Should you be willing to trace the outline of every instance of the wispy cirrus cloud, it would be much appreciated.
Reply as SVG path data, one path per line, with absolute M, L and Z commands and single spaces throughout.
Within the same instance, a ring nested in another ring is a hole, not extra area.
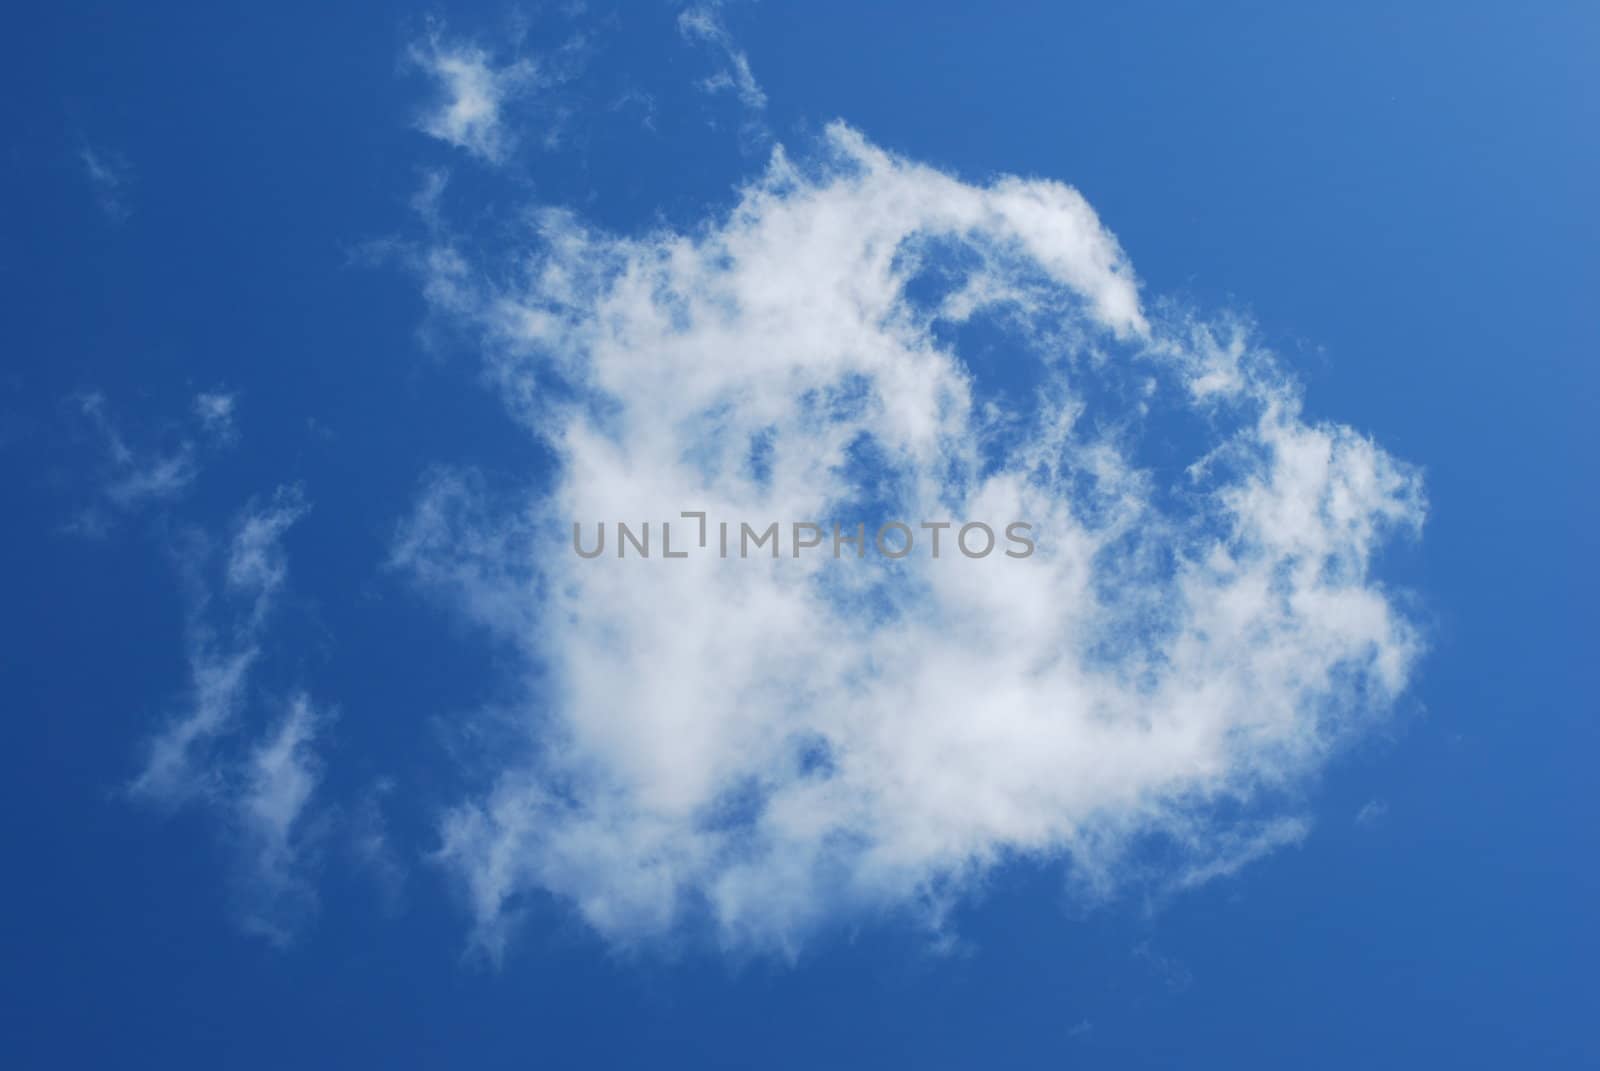
M 502 107 L 536 84 L 536 69 L 530 61 L 521 60 L 497 67 L 487 52 L 472 45 L 447 44 L 435 38 L 410 50 L 411 60 L 438 83 L 438 98 L 419 118 L 419 127 L 426 133 L 492 163 L 502 160 L 515 141 L 502 120 Z
M 205 433 L 218 443 L 229 443 L 235 441 L 238 433 L 235 424 L 236 396 L 228 391 L 199 392 L 193 400 L 193 410 Z
M 126 789 L 131 799 L 167 810 L 199 804 L 217 817 L 235 861 L 235 901 L 242 928 L 278 944 L 286 943 L 317 901 L 307 870 L 313 861 L 316 833 L 308 816 L 322 769 L 315 750 L 317 734 L 332 718 L 301 693 L 292 697 L 277 725 L 255 733 L 246 714 L 253 705 L 251 681 L 262 655 L 265 630 L 289 575 L 282 537 L 310 509 L 299 487 L 285 486 L 265 502 L 252 503 L 237 520 L 225 548 L 216 547 L 203 531 L 189 527 L 173 550 L 189 604 L 186 653 L 190 676 L 185 703 L 147 743 L 142 768 Z M 254 736 L 241 753 L 237 742 Z
M 171 559 L 185 603 L 184 645 L 187 677 L 180 701 L 140 746 L 139 769 L 124 787 L 128 800 L 166 813 L 193 806 L 212 816 L 232 861 L 233 905 L 241 928 L 276 944 L 285 944 L 317 905 L 313 880 L 327 829 L 345 827 L 348 854 L 357 865 L 375 875 L 386 903 L 395 901 L 404 870 L 385 837 L 376 796 L 344 817 L 336 805 L 316 799 L 324 765 L 318 753 L 322 735 L 334 720 L 332 712 L 298 691 L 279 704 L 263 698 L 258 681 L 273 621 L 290 574 L 284 538 L 311 508 L 301 487 L 291 484 L 247 503 L 218 536 L 215 527 L 186 519 L 181 500 L 197 477 L 204 448 L 236 442 L 236 395 L 222 389 L 194 395 L 190 408 L 192 423 L 164 427 L 165 446 L 135 445 L 112 418 L 105 397 L 95 391 L 72 400 L 94 430 L 103 462 L 101 495 L 118 513 L 151 510 L 158 521 L 153 527 Z M 79 515 L 74 531 L 103 533 L 111 521 L 92 508 Z M 284 713 L 268 721 L 259 712 L 281 705 Z
M 509 408 L 560 460 L 552 485 L 511 509 L 487 503 L 467 473 L 436 473 L 396 544 L 395 561 L 526 658 L 525 747 L 489 764 L 482 789 L 441 816 L 439 860 L 460 878 L 483 949 L 503 949 L 526 891 L 555 893 L 611 940 L 646 940 L 705 922 L 724 944 L 793 952 L 819 924 L 893 909 L 935 925 L 994 864 L 1019 856 L 1059 862 L 1073 884 L 1099 896 L 1142 874 L 1175 889 L 1223 877 L 1307 831 L 1285 800 L 1341 743 L 1389 709 L 1411 675 L 1422 639 L 1372 568 L 1386 540 L 1420 530 L 1425 510 L 1419 474 L 1352 428 L 1305 418 L 1297 384 L 1238 320 L 1147 301 L 1118 242 L 1075 189 L 1048 180 L 1005 177 L 975 185 L 881 150 L 849 125 L 834 123 L 816 151 L 797 159 L 780 146 L 731 211 L 683 229 L 612 235 L 567 211 L 544 208 L 510 249 L 474 247 L 433 226 L 434 248 L 413 259 L 435 311 L 473 328 Z M 845 563 L 830 558 L 651 562 L 577 559 L 567 542 L 574 519 L 674 520 L 686 508 L 722 516 L 853 522 L 871 516 L 1031 519 L 1040 535 L 1033 558 Z
M 104 487 L 105 497 L 116 506 L 124 508 L 134 507 L 147 502 L 173 499 L 185 492 L 198 473 L 193 445 L 184 439 L 169 451 L 136 449 L 130 446 L 109 414 L 105 397 L 100 392 L 91 392 L 78 397 L 79 411 L 89 419 L 101 436 L 110 473 Z
M 1385 801 L 1373 799 L 1363 804 L 1358 810 L 1354 818 L 1354 823 L 1359 826 L 1367 827 L 1374 826 L 1382 822 L 1388 813 L 1389 807 Z
M 239 834 L 235 847 L 241 863 L 236 882 L 244 928 L 280 945 L 290 941 L 298 924 L 316 905 L 316 892 L 306 872 L 308 857 L 314 848 L 314 835 L 307 830 L 308 812 L 321 776 L 321 764 L 315 749 L 317 734 L 330 717 L 313 707 L 305 695 L 294 696 L 283 719 L 250 751 L 231 808 Z
M 121 223 L 129 217 L 130 211 L 126 196 L 131 172 L 130 164 L 118 154 L 85 145 L 79 148 L 78 159 L 94 193 L 95 199 L 102 213 L 114 223 Z
M 557 143 L 568 110 L 550 91 L 572 78 L 582 63 L 587 44 L 580 34 L 547 52 L 499 60 L 493 52 L 473 42 L 447 37 L 438 25 L 406 51 L 409 63 L 432 79 L 436 90 L 433 101 L 422 112 L 417 121 L 420 130 L 489 164 L 502 164 L 517 147 L 519 130 L 525 130 L 536 121 L 542 124 L 541 139 L 546 145 Z M 518 123 L 509 122 L 507 112 L 514 106 L 521 106 Z
M 128 515 L 147 508 L 168 507 L 186 495 L 201 473 L 204 446 L 223 447 L 238 441 L 234 420 L 235 398 L 231 393 L 220 390 L 197 394 L 190 405 L 200 436 L 195 436 L 193 427 L 166 427 L 161 441 L 153 445 L 130 439 L 112 415 L 110 405 L 103 392 L 89 391 L 71 398 L 74 408 L 93 430 L 100 447 L 98 502 L 81 509 L 66 529 L 80 535 L 98 537 L 109 531 L 119 515 Z
M 132 795 L 171 805 L 224 791 L 209 751 L 219 736 L 235 729 L 246 699 L 250 672 L 260 655 L 262 633 L 287 577 L 287 565 L 280 539 L 308 508 L 301 490 L 292 486 L 280 489 L 268 503 L 247 509 L 238 521 L 221 562 L 222 584 L 208 580 L 219 556 L 209 537 L 198 529 L 188 529 L 174 552 L 190 606 L 187 644 L 190 679 L 187 707 L 150 741 L 144 767 L 129 788 Z
M 718 71 L 701 82 L 701 88 L 708 92 L 732 92 L 744 107 L 756 113 L 766 109 L 767 97 L 755 77 L 747 55 L 723 24 L 720 3 L 702 3 L 687 8 L 679 14 L 678 29 L 685 38 L 705 43 L 721 55 L 724 65 Z

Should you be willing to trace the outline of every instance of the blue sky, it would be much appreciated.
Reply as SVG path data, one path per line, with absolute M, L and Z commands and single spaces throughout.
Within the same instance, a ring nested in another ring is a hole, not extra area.
M 1594 1066 L 1595 846 L 1595 352 L 1600 18 L 1581 4 L 1428 7 L 781 5 L 714 7 L 60 6 L 15 17 L 6 66 L 0 401 L 6 555 L 0 693 L 6 715 L 1 1049 L 9 1066 L 1013 1066 Z M 672 518 L 707 501 L 752 520 L 1030 517 L 1041 533 L 1034 561 L 867 563 L 576 562 L 563 543 L 571 520 Z

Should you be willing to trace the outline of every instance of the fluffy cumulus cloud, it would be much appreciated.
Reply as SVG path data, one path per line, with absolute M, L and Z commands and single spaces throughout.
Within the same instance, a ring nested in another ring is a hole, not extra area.
M 1053 860 L 1090 895 L 1155 868 L 1173 888 L 1209 880 L 1305 834 L 1305 821 L 1281 801 L 1345 739 L 1392 706 L 1419 656 L 1419 636 L 1371 568 L 1384 542 L 1423 523 L 1419 475 L 1352 428 L 1308 419 L 1296 385 L 1238 324 L 1147 302 L 1120 245 L 1077 191 L 1054 181 L 1005 178 L 976 185 L 887 153 L 841 123 L 801 159 L 779 150 L 731 211 L 687 230 L 611 235 L 564 211 L 542 210 L 516 250 L 491 252 L 444 239 L 420 261 L 435 309 L 474 328 L 508 406 L 558 459 L 555 473 L 511 507 L 486 500 L 469 473 L 436 472 L 396 546 L 396 560 L 522 654 L 527 684 L 520 750 L 504 750 L 478 791 L 441 816 L 439 857 L 466 889 L 482 946 L 499 949 L 532 895 L 553 894 L 608 938 L 628 942 L 705 926 L 727 945 L 792 950 L 819 924 L 889 910 L 939 918 L 992 867 L 1009 859 Z M 913 554 L 892 560 L 869 546 L 879 522 L 1031 522 L 1037 551 L 1025 558 L 960 554 L 950 528 L 938 559 L 919 528 Z M 652 526 L 652 557 L 574 554 L 572 522 Z M 718 522 L 780 523 L 781 554 L 716 554 Z M 867 524 L 868 554 L 832 550 L 832 525 Z M 818 522 L 828 541 L 796 558 L 790 523 Z M 705 512 L 712 533 L 705 550 L 684 511 Z M 660 557 L 665 521 L 688 558 Z

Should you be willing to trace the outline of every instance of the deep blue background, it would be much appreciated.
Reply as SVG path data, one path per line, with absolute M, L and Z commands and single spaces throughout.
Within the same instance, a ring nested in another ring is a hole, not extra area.
M 561 152 L 527 141 L 506 174 L 490 175 L 410 128 L 428 87 L 399 60 L 428 12 L 385 5 L 46 5 L 10 14 L 0 77 L 0 469 L 0 814 L 0 1064 L 31 1067 L 530 1066 L 1598 1066 L 1595 643 L 1600 140 L 1600 10 L 1589 4 L 1244 5 L 856 4 L 741 6 L 726 16 L 769 97 L 766 129 L 798 146 L 839 116 L 887 147 L 979 181 L 1002 171 L 1059 178 L 1079 186 L 1126 247 L 1150 294 L 1247 309 L 1307 384 L 1312 414 L 1353 424 L 1426 470 L 1432 515 L 1423 541 L 1386 559 L 1385 574 L 1418 594 L 1433 649 L 1391 732 L 1339 760 L 1306 798 L 1318 825 L 1306 843 L 1166 905 L 1127 902 L 1079 916 L 1052 871 L 1013 867 L 958 917 L 961 951 L 941 957 L 897 919 L 828 937 L 793 965 L 730 962 L 701 948 L 633 956 L 604 948 L 556 905 L 543 905 L 498 972 L 464 958 L 466 914 L 425 852 L 431 816 L 461 788 L 437 759 L 441 720 L 497 698 L 496 654 L 449 626 L 383 565 L 394 528 L 431 463 L 471 463 L 512 482 L 541 462 L 452 339 L 428 331 L 412 279 L 351 254 L 370 240 L 416 232 L 405 205 L 425 166 L 453 166 L 452 204 L 493 215 L 538 196 L 622 228 L 699 218 L 760 165 L 766 141 L 731 100 L 697 93 L 712 57 L 677 38 L 668 7 L 595 8 L 587 74 L 561 91 L 577 111 Z M 392 776 L 391 823 L 410 870 L 397 904 L 330 845 L 318 918 L 284 951 L 238 933 L 226 905 L 227 842 L 200 811 L 163 819 L 119 799 L 143 740 L 183 696 L 183 605 L 164 549 L 168 522 L 129 516 L 97 542 L 61 530 L 94 497 L 99 448 L 70 397 L 96 388 L 131 441 L 170 442 L 194 391 L 223 386 L 239 392 L 241 444 L 211 456 L 181 518 L 219 528 L 253 495 L 299 479 L 315 509 L 290 535 L 291 593 L 269 640 L 259 716 L 296 685 L 337 708 L 328 794 L 345 800 Z M 85 145 L 127 161 L 126 220 L 102 214 L 77 155 Z M 450 30 L 502 37 L 506 8 L 450 12 Z M 656 132 L 609 104 L 628 88 L 655 94 Z M 532 19 L 529 52 L 567 40 L 574 25 L 556 14 Z M 1353 820 L 1369 799 L 1389 808 L 1377 823 Z

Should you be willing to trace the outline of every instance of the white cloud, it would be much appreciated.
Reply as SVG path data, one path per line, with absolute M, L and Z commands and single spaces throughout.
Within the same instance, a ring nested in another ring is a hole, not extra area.
M 1178 888 L 1191 888 L 1231 875 L 1270 852 L 1282 847 L 1301 843 L 1311 830 L 1306 819 L 1295 817 L 1279 817 L 1251 826 L 1225 829 L 1221 834 L 1210 837 L 1206 843 L 1203 861 L 1193 864 L 1179 874 L 1176 884 Z
M 758 112 L 765 108 L 768 99 L 754 76 L 747 55 L 738 45 L 721 21 L 719 3 L 707 3 L 688 8 L 679 14 L 678 25 L 680 32 L 687 38 L 704 42 L 719 51 L 727 64 L 700 84 L 708 92 L 732 91 L 746 108 Z
M 1194 982 L 1193 974 L 1184 963 L 1171 957 L 1165 956 L 1153 950 L 1149 940 L 1144 940 L 1133 948 L 1134 957 L 1145 963 L 1150 970 L 1169 991 L 1182 992 L 1190 988 Z
M 161 530 L 172 533 L 171 551 L 188 608 L 185 635 L 188 682 L 183 703 L 145 743 L 140 771 L 126 786 L 130 799 L 168 811 L 188 805 L 203 805 L 232 832 L 228 845 L 236 854 L 236 896 L 243 928 L 281 944 L 316 899 L 303 874 L 308 837 L 302 818 L 318 773 L 311 749 L 315 729 L 325 721 L 303 696 L 294 700 L 283 723 L 252 743 L 247 714 L 252 698 L 251 679 L 262 659 L 266 625 L 288 579 L 283 536 L 309 509 L 299 486 L 280 487 L 270 499 L 246 506 L 224 542 L 164 512 Z M 165 450 L 131 446 L 111 419 L 103 396 L 93 392 L 77 399 L 79 409 L 99 433 L 108 473 L 102 493 L 120 511 L 150 505 L 168 506 L 188 489 L 198 474 L 198 450 L 187 436 Z M 235 396 L 222 390 L 197 394 L 190 407 L 200 430 L 217 445 L 234 440 Z M 77 524 L 79 531 L 103 531 L 105 520 L 90 510 Z
M 293 696 L 281 721 L 248 743 L 242 756 L 227 743 L 252 735 L 245 715 L 251 699 L 251 675 L 262 657 L 265 626 L 288 578 L 282 537 L 309 509 L 300 488 L 286 485 L 267 502 L 254 504 L 239 517 L 227 546 L 219 550 L 202 532 L 191 530 L 175 552 L 190 605 L 188 635 L 189 693 L 186 705 L 148 742 L 142 770 L 127 788 L 132 799 L 167 809 L 198 803 L 212 811 L 230 833 L 229 847 L 235 856 L 235 899 L 243 929 L 279 945 L 288 941 L 298 923 L 315 905 L 315 893 L 305 874 L 313 835 L 307 824 L 307 810 L 321 773 L 314 747 L 316 732 L 330 721 L 303 695 Z M 220 566 L 221 583 L 207 580 Z
M 1387 814 L 1389 809 L 1388 804 L 1381 800 L 1374 799 L 1366 802 L 1357 812 L 1354 820 L 1357 825 L 1364 826 L 1375 825 L 1382 821 Z
M 236 399 L 233 394 L 222 391 L 198 393 L 193 402 L 193 410 L 204 431 L 217 441 L 226 443 L 235 440 L 237 433 L 234 422 Z
M 1384 713 L 1408 680 L 1420 640 L 1370 566 L 1387 537 L 1421 527 L 1420 476 L 1351 428 L 1306 420 L 1296 386 L 1238 325 L 1146 308 L 1121 247 L 1077 191 L 1056 182 L 1007 178 L 976 186 L 881 151 L 848 126 L 831 125 L 820 158 L 794 162 L 781 148 L 731 213 L 687 232 L 607 235 L 568 213 L 543 210 L 525 244 L 497 262 L 443 238 L 420 263 L 436 311 L 475 325 L 507 404 L 561 459 L 552 488 L 509 510 L 490 506 L 464 475 L 436 474 L 396 545 L 395 560 L 527 656 L 526 754 L 505 753 L 483 791 L 442 816 L 440 857 L 467 890 L 479 943 L 497 953 L 527 891 L 554 892 L 612 940 L 651 938 L 706 919 L 725 944 L 792 951 L 817 924 L 883 908 L 921 912 L 933 925 L 991 865 L 1015 856 L 1060 860 L 1079 888 L 1103 893 L 1138 871 L 1147 846 L 1169 845 L 1168 887 L 1218 878 L 1306 831 L 1272 804 L 1354 732 Z M 729 520 L 870 521 L 866 500 L 899 519 L 1032 520 L 1040 549 L 1031 559 L 863 561 L 579 560 L 568 547 L 573 520 L 663 521 L 692 508 Z
M 225 598 L 218 600 L 204 578 L 212 551 L 209 540 L 196 531 L 178 551 L 191 605 L 188 635 L 189 697 L 186 709 L 151 740 L 143 770 L 129 788 L 134 796 L 169 805 L 200 797 L 214 798 L 226 788 L 210 750 L 217 738 L 235 728 L 246 698 L 250 672 L 260 655 L 261 631 L 287 577 L 280 537 L 308 508 L 298 487 L 282 487 L 268 504 L 247 510 L 238 523 L 224 562 Z
M 315 894 L 304 873 L 309 846 L 306 825 L 307 809 L 320 778 L 320 764 L 313 747 L 317 731 L 326 720 L 304 696 L 296 696 L 280 724 L 254 748 L 248 758 L 237 797 L 232 802 L 240 835 L 237 847 L 242 861 L 238 878 L 244 927 L 280 945 L 288 942 L 300 920 L 315 904 Z
M 235 723 L 245 698 L 249 671 L 259 652 L 253 643 L 239 649 L 217 650 L 210 632 L 192 627 L 189 653 L 190 695 L 186 711 L 150 741 L 144 767 L 129 789 L 132 795 L 171 806 L 197 796 L 212 797 L 221 789 L 211 766 L 196 763 L 196 756 L 220 733 Z
M 497 66 L 488 52 L 476 46 L 458 42 L 449 44 L 435 35 L 409 49 L 410 59 L 438 83 L 438 98 L 418 119 L 422 131 L 493 164 L 502 161 L 514 146 L 515 140 L 503 120 L 502 111 L 508 103 L 540 86 L 540 68 L 529 58 Z
M 96 200 L 102 212 L 113 222 L 120 223 L 128 217 L 129 211 L 125 197 L 129 168 L 127 162 L 117 155 L 83 146 L 79 151 L 79 160 L 94 191 Z
M 375 885 L 385 912 L 391 915 L 398 914 L 402 908 L 407 874 L 407 869 L 393 840 L 385 815 L 385 799 L 394 791 L 395 781 L 386 778 L 380 780 L 356 804 L 345 823 L 349 849 L 360 871 Z
M 231 544 L 227 562 L 226 578 L 229 589 L 252 600 L 251 627 L 257 628 L 287 576 L 287 564 L 281 541 L 285 532 L 304 515 L 308 507 L 298 486 L 279 488 L 270 504 L 263 508 L 248 511 L 240 521 Z
M 76 397 L 77 407 L 99 433 L 105 454 L 103 496 L 118 511 L 129 512 L 146 506 L 170 503 L 184 496 L 200 474 L 199 451 L 187 435 L 164 449 L 131 446 L 109 414 L 106 399 L 100 392 L 89 392 Z M 191 408 L 202 430 L 217 445 L 227 445 L 237 438 L 233 423 L 234 397 L 221 391 L 196 395 Z M 105 520 L 91 510 L 77 523 L 77 530 L 97 535 L 106 527 Z
M 91 392 L 77 398 L 80 410 L 102 436 L 109 471 L 104 488 L 105 497 L 115 506 L 125 509 L 176 498 L 186 491 L 199 472 L 192 444 L 182 440 L 171 451 L 139 450 L 130 447 L 109 415 L 105 398 L 99 392 Z
M 170 500 L 183 494 L 193 482 L 199 472 L 191 448 L 186 442 L 174 453 L 162 456 L 152 456 L 127 466 L 106 488 L 107 497 L 117 506 L 128 508 L 152 501 Z

